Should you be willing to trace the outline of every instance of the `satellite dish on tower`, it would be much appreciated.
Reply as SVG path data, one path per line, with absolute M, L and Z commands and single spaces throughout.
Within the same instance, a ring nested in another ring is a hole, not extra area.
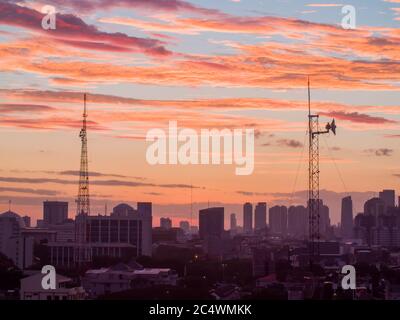
M 328 132 L 331 131 L 335 134 L 333 135 L 336 135 L 336 126 L 334 118 L 331 123 L 327 123 L 326 127 L 325 127 Z

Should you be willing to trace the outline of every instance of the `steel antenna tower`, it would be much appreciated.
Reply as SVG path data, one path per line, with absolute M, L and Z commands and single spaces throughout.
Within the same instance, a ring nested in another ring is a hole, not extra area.
M 77 210 L 75 224 L 75 239 L 77 244 L 77 248 L 75 256 L 75 263 L 80 264 L 90 261 L 91 257 L 90 249 L 88 245 L 89 240 L 88 233 L 88 220 L 87 218 L 90 214 L 89 180 L 88 165 L 87 133 L 87 117 L 88 117 L 86 105 L 87 96 L 85 92 L 84 97 L 84 107 L 82 128 L 79 135 L 81 142 L 81 155 L 80 164 L 79 185 L 78 196 L 76 201 L 77 205 Z
M 336 136 L 336 126 L 334 118 L 331 123 L 327 123 L 325 127 L 325 131 L 319 131 L 319 115 L 311 114 L 311 105 L 310 82 L 308 77 L 308 103 L 309 135 L 309 169 L 308 167 L 309 175 L 308 207 L 309 215 L 309 252 L 310 266 L 312 267 L 313 263 L 319 260 L 319 248 L 320 234 L 319 230 L 320 218 L 320 203 L 321 205 L 319 186 L 319 135 L 329 133 L 331 130 Z

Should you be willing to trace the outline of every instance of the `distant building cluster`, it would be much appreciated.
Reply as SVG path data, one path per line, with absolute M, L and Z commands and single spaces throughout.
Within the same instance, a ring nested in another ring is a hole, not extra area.
M 201 209 L 198 214 L 198 226 L 191 225 L 189 220 L 181 220 L 175 224 L 170 217 L 161 217 L 159 226 L 152 226 L 152 203 L 138 202 L 136 208 L 124 203 L 116 205 L 109 214 L 89 215 L 86 220 L 87 242 L 93 263 L 86 268 L 79 281 L 57 274 L 57 289 L 50 294 L 40 288 L 41 274 L 34 270 L 43 265 L 50 264 L 61 270 L 72 270 L 78 266 L 74 262 L 74 254 L 76 247 L 76 222 L 68 217 L 68 202 L 44 201 L 43 206 L 43 216 L 33 228 L 30 218 L 8 211 L 0 215 L 0 252 L 24 272 L 18 296 L 22 299 L 38 299 L 65 300 L 90 299 L 159 286 L 171 288 L 180 287 L 184 281 L 198 277 L 210 287 L 209 294 L 216 299 L 242 298 L 245 293 L 238 284 L 248 280 L 252 287 L 251 294 L 279 288 L 287 299 L 308 299 L 318 290 L 322 292 L 336 292 L 340 279 L 340 268 L 346 264 L 375 264 L 382 261 L 395 268 L 400 268 L 400 210 L 394 190 L 383 190 L 378 197 L 367 200 L 364 205 L 364 210 L 354 216 L 352 196 L 342 198 L 340 224 L 332 226 L 329 207 L 322 200 L 318 201 L 320 236 L 318 245 L 320 254 L 319 266 L 326 274 L 325 280 L 307 280 L 307 274 L 299 278 L 289 270 L 309 270 L 308 206 L 298 205 L 289 206 L 277 205 L 268 207 L 266 202 L 243 204 L 243 224 L 239 225 L 236 213 L 230 213 L 228 231 L 225 227 L 225 207 L 212 207 Z M 362 276 L 357 283 L 359 290 L 355 298 L 370 297 L 375 290 L 370 278 Z M 385 298 L 400 297 L 400 283 L 397 291 L 395 283 L 386 282 L 379 285 L 385 290 Z M 248 269 L 240 267 L 240 272 L 232 273 L 232 263 L 247 263 Z M 146 267 L 136 261 L 144 258 L 152 259 Z M 315 281 L 324 283 L 324 288 L 315 286 Z M 184 260 L 183 270 L 170 267 L 181 265 Z M 169 260 L 170 268 L 164 265 Z
M 364 211 L 356 215 L 354 222 L 354 237 L 360 239 L 369 246 L 400 247 L 400 208 L 395 206 L 395 194 L 394 190 L 384 190 L 379 193 L 379 197 L 373 198 L 367 201 L 364 205 Z
M 68 218 L 68 202 L 46 201 L 43 204 L 43 219 L 37 221 L 37 227 L 34 228 L 24 222 L 28 219 L 10 211 L 0 214 L 0 251 L 12 260 L 21 269 L 26 269 L 34 264 L 34 244 L 43 246 L 46 253 L 45 259 L 51 265 L 63 267 L 72 267 L 74 263 L 74 253 L 76 249 L 75 232 L 75 225 L 74 220 Z M 109 215 L 101 215 L 89 216 L 87 220 L 88 237 L 87 244 L 91 251 L 92 258 L 101 256 L 118 257 L 135 257 L 145 255 L 151 256 L 152 246 L 152 203 L 139 202 L 137 209 L 125 204 L 117 205 Z

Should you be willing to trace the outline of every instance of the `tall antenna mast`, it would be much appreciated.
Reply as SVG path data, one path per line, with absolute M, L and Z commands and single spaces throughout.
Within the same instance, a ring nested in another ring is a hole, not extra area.
M 87 134 L 87 117 L 88 117 L 86 105 L 87 96 L 85 92 L 84 97 L 84 107 L 82 127 L 79 136 L 81 140 L 81 151 L 80 168 L 79 183 L 78 196 L 76 201 L 77 205 L 77 209 L 75 225 L 75 236 L 77 247 L 75 258 L 75 263 L 80 264 L 87 262 L 91 260 L 91 256 L 88 244 L 89 240 L 88 229 L 88 217 L 90 213 L 89 180 L 88 163 Z
M 319 135 L 329 133 L 331 130 L 336 136 L 336 129 L 335 120 L 327 124 L 324 131 L 319 131 L 319 115 L 315 115 L 311 114 L 311 105 L 310 82 L 308 77 L 308 107 L 309 115 L 308 113 L 309 127 L 309 165 L 308 169 L 309 173 L 308 208 L 309 214 L 309 253 L 310 267 L 312 267 L 314 263 L 319 261 L 319 256 L 320 252 L 319 248 L 320 234 L 320 206 L 321 202 L 320 198 L 319 179 Z
M 311 101 L 310 86 L 310 80 L 308 76 L 308 104 L 309 118 L 311 115 Z

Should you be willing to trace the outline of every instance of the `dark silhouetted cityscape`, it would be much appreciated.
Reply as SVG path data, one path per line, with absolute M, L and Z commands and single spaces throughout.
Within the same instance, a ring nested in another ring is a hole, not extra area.
M 400 299 L 400 287 L 398 283 L 400 260 L 400 209 L 393 190 L 382 190 L 378 197 L 366 200 L 363 212 L 354 213 L 351 195 L 342 199 L 341 224 L 331 225 L 328 207 L 321 202 L 320 230 L 321 238 L 319 242 L 320 256 L 317 266 L 310 270 L 308 243 L 308 209 L 304 206 L 273 206 L 269 208 L 265 202 L 254 204 L 246 202 L 243 206 L 243 226 L 238 226 L 236 214 L 230 213 L 230 230 L 224 230 L 224 219 L 225 211 L 223 207 L 204 208 L 198 212 L 199 226 L 190 225 L 189 221 L 180 221 L 179 226 L 174 226 L 168 217 L 160 218 L 160 226 L 152 226 L 152 203 L 138 202 L 136 207 L 123 203 L 115 206 L 109 214 L 89 215 L 86 220 L 88 233 L 87 244 L 91 251 L 91 259 L 84 265 L 76 263 L 74 252 L 76 248 L 74 219 L 68 219 L 69 204 L 65 202 L 43 201 L 43 219 L 38 220 L 35 227 L 31 226 L 30 218 L 8 210 L 0 215 L 1 288 L 2 296 L 28 300 L 57 299 L 112 299 L 116 297 L 136 299 L 166 299 L 170 295 L 177 299 L 284 299 L 294 300 L 311 299 Z M 40 285 L 40 271 L 43 265 L 54 265 L 57 271 L 57 289 L 50 292 L 43 290 Z M 357 267 L 357 286 L 355 290 L 345 291 L 341 289 L 341 266 L 350 264 Z

